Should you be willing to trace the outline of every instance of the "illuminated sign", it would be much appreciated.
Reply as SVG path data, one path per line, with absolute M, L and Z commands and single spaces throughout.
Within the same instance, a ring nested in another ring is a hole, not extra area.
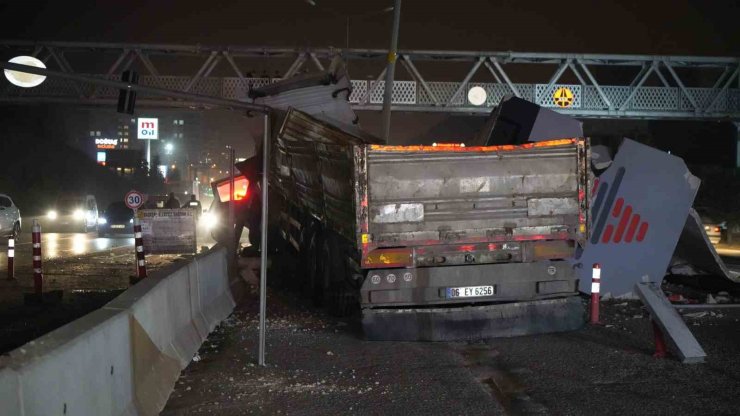
M 101 149 L 115 149 L 118 143 L 118 139 L 98 138 L 96 138 L 95 141 L 96 148 Z
M 98 151 L 97 154 L 97 159 L 96 159 L 98 164 L 105 166 L 106 162 L 106 152 L 102 151 Z
M 138 118 L 137 123 L 137 138 L 147 140 L 154 140 L 158 139 L 158 118 Z

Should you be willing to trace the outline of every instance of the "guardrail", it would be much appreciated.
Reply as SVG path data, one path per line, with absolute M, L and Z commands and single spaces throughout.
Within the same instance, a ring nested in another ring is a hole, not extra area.
M 225 248 L 220 248 L 198 256 L 186 265 L 177 265 L 154 274 L 123 293 L 100 309 L 72 322 L 13 351 L 6 357 L 0 357 L 0 402 L 3 415 L 157 415 L 164 406 L 182 369 L 186 367 L 210 332 L 231 313 L 235 305 L 229 284 Z

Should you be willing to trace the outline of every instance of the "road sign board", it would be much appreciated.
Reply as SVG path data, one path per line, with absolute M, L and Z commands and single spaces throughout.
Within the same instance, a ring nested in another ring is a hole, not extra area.
M 574 97 L 573 93 L 570 88 L 565 87 L 561 87 L 556 90 L 553 95 L 553 100 L 556 105 L 562 108 L 566 108 L 571 106 L 574 101 Z
M 147 140 L 158 140 L 158 118 L 138 118 L 137 125 L 137 138 Z
M 132 190 L 127 193 L 125 197 L 125 203 L 127 207 L 134 210 L 140 208 L 144 204 L 145 200 L 144 195 L 138 191 Z

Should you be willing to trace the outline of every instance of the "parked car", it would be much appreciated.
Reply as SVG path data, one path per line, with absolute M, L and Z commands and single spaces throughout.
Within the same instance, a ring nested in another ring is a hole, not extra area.
M 98 219 L 98 234 L 100 237 L 107 236 L 112 236 L 131 237 L 133 234 L 133 221 L 134 215 L 133 211 L 126 206 L 124 202 L 115 202 L 110 204 Z
M 62 232 L 86 232 L 97 229 L 98 221 L 98 209 L 96 200 L 93 195 L 85 195 L 81 196 L 67 196 L 60 198 L 52 208 L 47 213 L 44 223 L 47 230 Z
M 0 235 L 4 237 L 18 239 L 21 229 L 21 220 L 20 211 L 9 196 L 4 194 L 0 194 Z

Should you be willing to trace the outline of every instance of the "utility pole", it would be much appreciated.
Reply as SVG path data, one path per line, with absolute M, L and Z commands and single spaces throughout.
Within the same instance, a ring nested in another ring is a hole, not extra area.
M 401 5 L 401 0 L 395 0 L 394 15 L 391 44 L 388 56 L 388 62 L 386 74 L 383 107 L 383 137 L 387 143 L 389 139 L 390 131 L 391 103 L 395 68 L 395 64 L 397 59 L 397 47 L 399 32 Z

